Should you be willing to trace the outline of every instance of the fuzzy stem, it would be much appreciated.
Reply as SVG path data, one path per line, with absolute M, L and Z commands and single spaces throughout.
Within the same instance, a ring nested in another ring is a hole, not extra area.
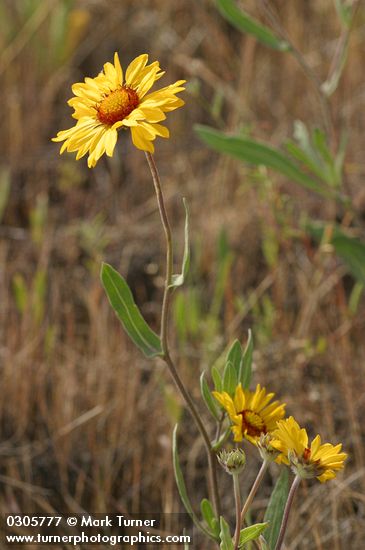
M 286 531 L 289 516 L 294 496 L 299 485 L 302 479 L 297 475 L 294 480 L 290 489 L 285 508 L 284 512 L 281 526 L 277 542 L 274 550 L 280 550 L 283 542 Z
M 170 355 L 168 339 L 168 325 L 170 300 L 172 289 L 171 284 L 172 280 L 173 262 L 173 257 L 172 234 L 164 200 L 159 174 L 152 153 L 146 152 L 146 157 L 151 173 L 155 189 L 159 211 L 166 239 L 166 274 L 161 317 L 161 328 L 160 335 L 163 354 L 162 358 L 165 362 L 175 383 L 183 398 L 194 420 L 201 435 L 206 449 L 208 461 L 211 493 L 214 509 L 217 517 L 220 517 L 220 509 L 215 454 L 208 435 L 201 418 L 177 371 L 175 364 Z
M 265 474 L 268 467 L 269 461 L 264 460 L 258 473 L 253 485 L 241 511 L 241 525 L 244 520 L 248 510 L 255 496 Z
M 238 550 L 239 546 L 241 526 L 241 500 L 239 482 L 239 474 L 233 474 L 234 493 L 235 499 L 236 519 L 236 523 L 234 539 L 234 550 Z

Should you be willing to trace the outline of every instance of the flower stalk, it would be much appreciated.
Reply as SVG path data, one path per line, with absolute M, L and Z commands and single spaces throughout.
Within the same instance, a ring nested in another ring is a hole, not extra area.
M 245 517 L 254 498 L 263 479 L 268 467 L 269 461 L 267 460 L 263 460 L 262 464 L 248 496 L 241 511 L 240 516 L 240 523 L 243 524 Z
M 281 526 L 279 534 L 275 548 L 275 550 L 281 550 L 285 535 L 288 523 L 289 516 L 295 494 L 299 485 L 301 481 L 301 478 L 298 474 L 294 479 L 294 480 L 290 489 L 284 512 Z
M 239 473 L 234 473 L 233 476 L 234 493 L 235 499 L 236 521 L 234 540 L 234 550 L 238 550 L 239 546 L 241 526 L 241 499 L 239 481 Z
M 160 335 L 163 354 L 162 358 L 165 362 L 175 383 L 187 406 L 193 418 L 202 437 L 206 450 L 208 462 L 211 496 L 215 512 L 218 518 L 220 515 L 220 508 L 218 486 L 216 468 L 216 457 L 206 430 L 198 412 L 178 373 L 174 362 L 170 355 L 168 339 L 168 327 L 170 300 L 172 289 L 171 285 L 173 268 L 173 251 L 172 234 L 164 200 L 161 183 L 158 170 L 152 154 L 148 152 L 144 152 L 151 172 L 157 199 L 160 216 L 165 235 L 166 243 L 166 273 L 161 316 L 161 326 Z

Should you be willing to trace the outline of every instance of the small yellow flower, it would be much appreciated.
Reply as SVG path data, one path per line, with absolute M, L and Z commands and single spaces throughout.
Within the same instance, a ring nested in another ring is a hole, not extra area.
M 255 391 L 243 390 L 242 386 L 240 383 L 236 388 L 233 400 L 227 392 L 213 392 L 214 396 L 217 400 L 227 412 L 233 424 L 232 429 L 234 436 L 234 441 L 240 442 L 245 438 L 255 445 L 262 434 L 265 434 L 275 429 L 277 421 L 283 418 L 285 413 L 285 404 L 281 404 L 277 401 L 270 403 L 275 393 L 267 393 L 265 388 L 261 388 L 260 384 L 258 384 Z
M 94 78 L 85 78 L 84 83 L 77 83 L 72 86 L 74 96 L 67 102 L 74 110 L 73 117 L 78 120 L 75 126 L 67 130 L 60 131 L 53 140 L 57 142 L 64 141 L 60 153 L 77 151 L 76 161 L 89 152 L 88 166 L 93 168 L 104 153 L 112 157 L 117 140 L 118 130 L 130 128 L 133 142 L 138 149 L 154 153 L 153 142 L 157 136 L 169 138 L 169 129 L 158 123 L 166 119 L 165 113 L 174 110 L 183 105 L 184 101 L 175 95 L 182 91 L 185 80 L 180 80 L 168 86 L 151 93 L 147 93 L 156 81 L 164 75 L 157 61 L 147 65 L 149 55 L 143 54 L 133 60 L 128 67 L 124 78 L 118 55 L 114 54 L 114 63 L 104 63 L 104 71 Z
M 276 429 L 272 434 L 275 439 L 270 444 L 283 453 L 281 456 L 283 462 L 290 465 L 295 473 L 301 477 L 306 478 L 311 478 L 316 477 L 321 483 L 334 478 L 338 470 L 343 469 L 347 454 L 341 451 L 343 445 L 339 444 L 335 446 L 329 443 L 321 444 L 321 439 L 318 434 L 309 446 L 307 433 L 305 429 L 300 427 L 293 417 L 289 417 L 288 419 L 279 421 Z

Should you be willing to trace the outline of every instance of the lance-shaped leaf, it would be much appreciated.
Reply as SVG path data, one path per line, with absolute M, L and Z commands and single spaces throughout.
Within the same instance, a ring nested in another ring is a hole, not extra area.
M 264 521 L 269 523 L 269 526 L 265 534 L 265 539 L 270 549 L 270 550 L 274 550 L 279 533 L 289 489 L 288 476 L 288 468 L 283 468 L 274 488 L 264 517 Z
M 184 251 L 182 265 L 182 270 L 180 274 L 174 274 L 172 277 L 172 282 L 170 287 L 173 288 L 183 285 L 189 270 L 190 264 L 190 254 L 189 231 L 189 215 L 188 206 L 185 198 L 183 198 L 183 202 L 185 210 L 185 218 L 184 241 Z
M 210 538 L 214 540 L 218 540 L 217 539 L 214 534 L 207 530 L 204 526 L 199 520 L 194 511 L 189 498 L 186 487 L 181 468 L 178 454 L 177 441 L 177 433 L 178 425 L 176 425 L 173 432 L 172 446 L 173 454 L 173 466 L 174 470 L 175 478 L 180 496 L 184 506 L 186 510 L 190 516 L 195 525 L 205 534 Z
M 208 409 L 214 418 L 218 421 L 220 420 L 220 414 L 219 409 L 217 403 L 213 397 L 210 390 L 208 385 L 205 379 L 205 373 L 203 372 L 200 378 L 200 387 L 202 396 L 205 403 Z
M 333 196 L 333 192 L 325 187 L 302 171 L 299 167 L 280 151 L 264 143 L 240 136 L 230 136 L 206 126 L 200 125 L 195 125 L 195 129 L 201 139 L 216 151 L 230 155 L 240 160 L 258 166 L 262 165 L 275 170 L 303 187 L 311 190 L 327 198 Z
M 212 532 L 219 539 L 220 529 L 218 520 L 215 516 L 211 502 L 205 498 L 201 502 L 201 509 L 202 515 L 207 524 Z
M 223 378 L 223 390 L 231 396 L 233 396 L 235 392 L 236 388 L 238 384 L 238 374 L 235 367 L 232 362 L 227 362 L 224 369 Z
M 243 548 L 245 544 L 249 542 L 258 538 L 264 530 L 268 527 L 268 523 L 266 522 L 264 523 L 258 523 L 250 526 L 241 530 L 240 532 L 239 549 Z
M 248 339 L 243 355 L 240 369 L 239 374 L 239 381 L 244 389 L 248 389 L 250 385 L 252 376 L 252 370 L 253 348 L 253 343 L 252 332 L 250 329 L 248 332 Z
M 103 262 L 101 272 L 101 278 L 102 284 L 112 307 L 117 315 L 127 333 L 136 346 L 149 358 L 163 354 L 160 340 L 158 336 L 147 324 L 134 301 L 133 296 L 129 287 L 125 280 L 114 268 Z
M 220 550 L 234 550 L 234 546 L 232 540 L 229 526 L 225 519 L 221 516 L 220 521 L 220 539 L 221 543 L 220 546 Z
M 290 49 L 290 46 L 287 42 L 280 39 L 275 36 L 270 29 L 260 23 L 251 17 L 243 10 L 237 6 L 234 0 L 216 0 L 217 6 L 223 17 L 239 30 L 255 36 L 260 42 L 267 46 L 280 51 L 286 51 Z
M 211 369 L 211 375 L 214 383 L 215 389 L 216 391 L 221 392 L 223 389 L 223 384 L 221 375 L 217 367 L 215 366 L 214 365 Z
M 236 371 L 238 377 L 242 361 L 242 348 L 240 342 L 236 339 L 233 343 L 231 347 L 228 352 L 227 359 L 226 361 L 232 363 Z

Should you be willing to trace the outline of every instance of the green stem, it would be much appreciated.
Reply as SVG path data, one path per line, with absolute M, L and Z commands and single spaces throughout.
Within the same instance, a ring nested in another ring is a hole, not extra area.
M 166 272 L 161 319 L 161 332 L 160 334 L 163 352 L 168 354 L 168 319 L 171 291 L 171 286 L 173 270 L 173 254 L 172 233 L 165 205 L 159 174 L 152 153 L 146 152 L 146 156 L 148 163 L 151 172 L 156 193 L 159 211 L 166 239 Z
M 255 496 L 265 474 L 268 467 L 269 461 L 264 460 L 258 473 L 253 485 L 242 509 L 241 514 L 241 525 L 244 520 L 248 510 Z
M 156 194 L 160 216 L 164 231 L 166 240 L 166 274 L 162 307 L 161 320 L 161 330 L 160 335 L 163 354 L 162 358 L 165 362 L 177 387 L 181 394 L 195 422 L 204 442 L 207 454 L 208 461 L 211 493 L 214 509 L 217 517 L 220 517 L 220 508 L 216 467 L 216 457 L 206 430 L 198 412 L 178 373 L 169 351 L 168 334 L 169 309 L 172 287 L 171 287 L 173 267 L 173 257 L 172 234 L 165 205 L 160 178 L 152 153 L 146 152 L 147 161 L 151 172 Z
M 238 550 L 239 546 L 241 526 L 241 500 L 239 482 L 239 474 L 233 474 L 234 493 L 235 499 L 236 519 L 236 523 L 234 539 L 234 550 Z
M 294 496 L 299 485 L 301 480 L 300 476 L 296 476 L 293 482 L 289 493 L 284 512 L 281 526 L 277 542 L 274 550 L 280 550 L 283 542 L 286 531 L 290 512 Z

